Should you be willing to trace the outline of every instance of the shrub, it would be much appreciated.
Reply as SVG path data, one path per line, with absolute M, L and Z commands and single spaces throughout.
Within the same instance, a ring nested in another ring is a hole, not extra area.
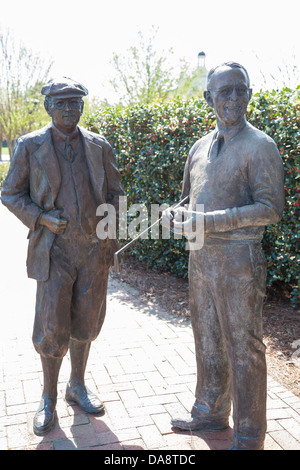
M 124 109 L 116 108 L 108 108 L 101 110 L 86 119 L 86 125 L 91 130 L 103 134 L 115 149 L 124 189 L 128 199 L 128 205 L 136 203 L 145 203 L 150 214 L 150 205 L 166 203 L 172 205 L 180 199 L 184 165 L 190 146 L 213 127 L 215 120 L 212 110 L 208 110 L 204 100 L 196 100 L 184 101 L 179 99 L 170 102 L 145 106 L 135 106 Z M 132 250 L 138 258 L 146 261 L 148 265 L 161 271 L 165 270 L 182 277 L 187 277 L 188 252 L 184 248 L 185 240 L 174 240 L 171 236 L 170 240 L 155 240 L 149 239 L 136 242 Z
M 195 141 L 213 129 L 215 125 L 213 110 L 209 108 L 203 99 L 192 99 L 187 101 L 176 99 L 167 103 L 138 106 L 123 109 L 115 107 L 105 108 L 86 118 L 86 124 L 89 129 L 105 136 L 115 149 L 125 191 L 128 198 L 129 205 L 134 203 L 159 204 L 163 203 L 174 204 L 180 197 L 184 166 L 188 152 Z M 294 306 L 299 298 L 299 234 L 298 230 L 299 212 L 299 203 L 300 109 L 300 86 L 296 90 L 284 89 L 280 91 L 264 92 L 257 93 L 252 99 L 248 107 L 247 118 L 254 126 L 264 131 L 276 141 L 284 163 L 285 174 L 286 205 L 282 220 L 277 224 L 266 227 L 263 242 L 263 246 L 268 265 L 268 274 L 267 283 L 269 287 L 276 281 L 282 281 L 292 286 L 292 302 Z M 187 277 L 188 263 L 188 253 L 184 248 L 185 240 L 144 240 L 136 242 L 133 251 L 138 258 L 144 260 L 153 268 L 171 272 L 178 276 Z
M 179 200 L 185 161 L 189 150 L 195 141 L 213 129 L 215 125 L 213 110 L 209 108 L 204 100 L 194 98 L 187 101 L 176 99 L 169 102 L 126 108 L 108 107 L 85 117 L 85 125 L 91 130 L 105 136 L 115 149 L 125 191 L 128 197 L 129 204 L 137 203 L 156 204 L 167 203 L 171 205 Z M 299 298 L 299 245 L 299 205 L 300 107 L 300 86 L 296 90 L 284 89 L 280 91 L 260 92 L 253 97 L 248 107 L 248 118 L 251 123 L 274 138 L 279 148 L 285 168 L 286 205 L 282 220 L 277 224 L 266 227 L 263 241 L 263 245 L 268 265 L 268 277 L 267 282 L 270 287 L 276 280 L 292 285 L 292 301 L 294 306 Z M 143 240 L 136 243 L 133 250 L 137 257 L 144 260 L 153 268 L 171 272 L 178 276 L 187 277 L 188 263 L 188 253 L 184 248 L 185 240 Z M 0 189 L 8 171 L 9 163 L 0 165 Z
M 263 241 L 263 246 L 268 265 L 268 286 L 277 281 L 282 281 L 292 286 L 291 298 L 294 306 L 299 300 L 300 283 L 299 278 L 299 212 L 300 200 L 299 196 L 300 176 L 299 162 L 300 158 L 300 86 L 295 90 L 285 89 L 277 91 L 256 94 L 249 107 L 249 120 L 254 125 L 264 131 L 274 139 L 278 147 L 283 160 L 285 171 L 285 187 L 286 201 L 284 214 L 280 222 L 275 225 L 268 226 L 265 231 Z

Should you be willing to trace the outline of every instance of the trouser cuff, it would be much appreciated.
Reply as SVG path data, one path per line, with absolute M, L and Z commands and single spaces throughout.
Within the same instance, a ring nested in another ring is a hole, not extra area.
M 234 433 L 234 439 L 233 443 L 234 447 L 240 450 L 264 450 L 264 438 L 265 437 L 261 438 L 246 436 L 241 436 Z
M 196 418 L 199 418 L 204 424 L 207 423 L 211 425 L 221 426 L 221 424 L 224 428 L 228 427 L 229 423 L 229 412 L 225 414 L 223 413 L 213 413 L 205 406 L 196 401 L 193 406 L 191 411 L 191 415 Z

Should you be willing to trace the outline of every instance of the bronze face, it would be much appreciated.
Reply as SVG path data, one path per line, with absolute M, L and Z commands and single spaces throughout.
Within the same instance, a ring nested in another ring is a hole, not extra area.
M 236 68 L 231 68 L 227 66 L 224 66 L 217 69 L 214 73 L 209 83 L 208 89 L 205 96 L 208 104 L 214 108 L 220 127 L 224 128 L 228 128 L 239 123 L 245 114 L 252 92 L 249 87 L 248 78 L 242 69 Z
M 71 133 L 76 127 L 80 119 L 83 109 L 83 102 L 81 98 L 74 97 L 68 98 L 54 98 L 52 97 L 49 102 L 47 108 L 46 108 L 48 113 L 52 118 L 54 125 L 60 130 L 65 133 Z

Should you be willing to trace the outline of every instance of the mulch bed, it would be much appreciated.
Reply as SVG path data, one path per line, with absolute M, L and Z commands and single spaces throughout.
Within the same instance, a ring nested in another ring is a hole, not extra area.
M 289 298 L 289 293 L 283 289 L 278 287 L 268 292 L 265 302 L 263 314 L 264 328 L 264 341 L 267 348 L 266 355 L 269 375 L 295 394 L 300 397 L 300 313 L 299 308 L 292 308 Z M 124 254 L 121 263 L 121 273 L 119 277 L 111 270 L 112 276 L 116 276 L 141 293 L 141 299 L 154 302 L 170 313 L 189 317 L 188 283 L 187 279 L 180 279 L 168 273 L 155 272 L 144 263 L 137 260 L 131 254 Z M 295 348 L 295 343 L 299 340 L 299 344 Z M 298 354 L 298 359 L 294 357 Z

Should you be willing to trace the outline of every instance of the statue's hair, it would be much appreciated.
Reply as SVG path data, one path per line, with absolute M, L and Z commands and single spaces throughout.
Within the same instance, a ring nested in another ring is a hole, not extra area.
M 210 70 L 207 76 L 207 89 L 209 89 L 209 83 L 212 78 L 213 75 L 218 68 L 225 66 L 232 68 L 232 69 L 237 68 L 243 70 L 247 78 L 248 84 L 249 87 L 250 85 L 250 79 L 247 70 L 243 66 L 238 63 L 234 62 L 226 62 L 222 64 L 215 67 Z

